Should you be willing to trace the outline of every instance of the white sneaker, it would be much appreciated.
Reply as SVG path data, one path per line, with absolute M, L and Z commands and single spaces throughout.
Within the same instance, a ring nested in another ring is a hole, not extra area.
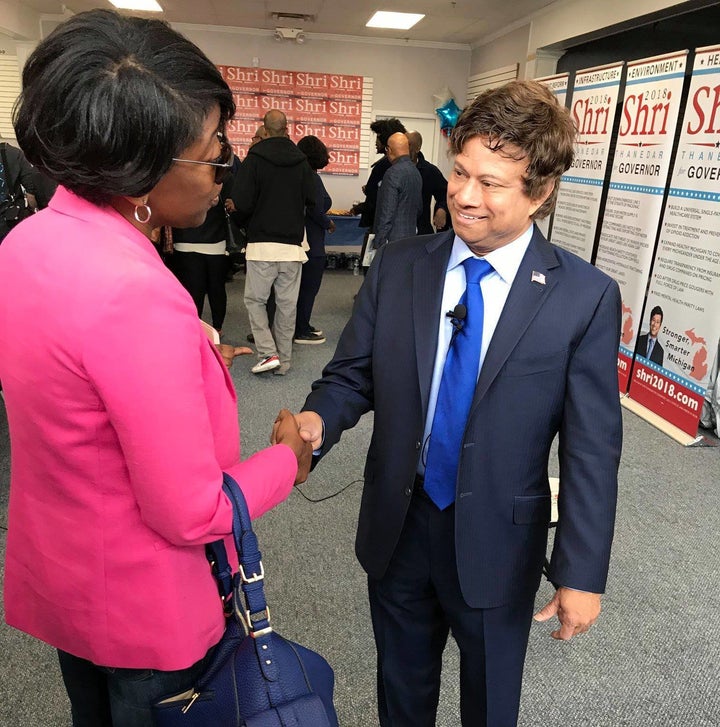
M 256 374 L 278 368 L 280 365 L 280 361 L 278 355 L 272 355 L 264 358 L 251 368 L 252 373 Z
M 324 336 L 316 332 L 311 332 L 301 335 L 295 336 L 293 340 L 295 344 L 309 344 L 313 345 L 325 343 L 326 339 Z

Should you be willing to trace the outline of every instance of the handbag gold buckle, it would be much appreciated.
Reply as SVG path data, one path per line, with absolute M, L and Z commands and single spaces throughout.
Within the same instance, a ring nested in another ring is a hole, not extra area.
M 254 638 L 263 636 L 272 632 L 273 628 L 269 624 L 266 628 L 258 629 L 254 629 L 254 623 L 258 621 L 265 620 L 270 624 L 270 610 L 267 605 L 263 610 L 251 614 L 249 610 L 240 611 L 238 608 L 235 612 L 239 615 L 248 634 Z
M 264 570 L 263 565 L 261 560 L 259 565 L 260 569 L 260 573 L 253 573 L 251 577 L 247 577 L 243 568 L 242 564 L 239 565 L 239 571 L 241 578 L 244 583 L 253 583 L 264 579 Z

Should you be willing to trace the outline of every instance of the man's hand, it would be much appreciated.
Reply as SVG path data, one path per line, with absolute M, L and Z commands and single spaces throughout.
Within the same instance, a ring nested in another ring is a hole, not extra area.
M 336 225 L 334 221 L 330 219 L 329 223 L 328 232 L 330 234 L 334 233 L 336 229 Z
M 324 432 L 323 421 L 318 413 L 311 411 L 306 411 L 296 414 L 295 416 L 299 429 L 299 434 L 303 440 L 310 443 L 313 451 L 320 449 L 323 443 L 323 438 Z
M 310 411 L 305 411 L 294 415 L 295 420 L 298 428 L 300 437 L 306 442 L 310 443 L 312 450 L 320 449 L 323 442 L 323 421 L 318 413 Z M 276 419 L 271 436 L 271 444 L 277 443 L 277 432 L 279 419 Z
M 305 482 L 308 476 L 312 459 L 312 446 L 302 439 L 298 430 L 298 425 L 290 410 L 282 409 L 275 420 L 271 440 L 272 444 L 284 444 L 290 447 L 295 454 L 298 464 L 298 471 L 295 481 L 296 485 Z
M 444 228 L 447 222 L 447 215 L 446 211 L 442 208 L 438 208 L 435 212 L 433 219 L 433 224 L 437 231 L 438 230 Z
M 219 344 L 215 344 L 227 368 L 231 367 L 235 357 L 238 356 L 251 354 L 253 353 L 252 349 L 245 347 L 236 347 L 228 344 Z
M 601 610 L 601 599 L 600 594 L 574 590 L 567 588 L 559 587 L 552 600 L 533 616 L 536 621 L 545 622 L 556 614 L 562 627 L 550 633 L 552 637 L 559 640 L 568 640 L 578 634 L 587 632 L 597 619 Z

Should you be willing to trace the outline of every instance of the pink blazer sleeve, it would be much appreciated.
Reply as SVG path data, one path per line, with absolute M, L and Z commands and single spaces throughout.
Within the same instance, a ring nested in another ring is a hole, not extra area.
M 291 449 L 283 444 L 266 449 L 240 464 L 236 404 L 226 373 L 213 348 L 200 329 L 199 321 L 185 291 L 175 285 L 157 286 L 157 275 L 135 276 L 119 283 L 88 326 L 82 361 L 104 405 L 119 440 L 142 521 L 174 545 L 206 543 L 231 532 L 231 507 L 220 487 L 223 467 L 239 482 L 248 501 L 251 514 L 255 518 L 285 498 L 292 488 L 297 464 Z

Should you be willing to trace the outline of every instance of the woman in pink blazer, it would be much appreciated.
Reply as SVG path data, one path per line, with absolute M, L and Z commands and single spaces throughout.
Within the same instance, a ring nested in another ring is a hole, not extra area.
M 35 49 L 23 71 L 23 92 L 15 121 L 18 140 L 29 160 L 61 184 L 49 207 L 16 228 L 0 246 L 0 366 L 11 436 L 11 482 L 4 599 L 7 623 L 57 647 L 76 727 L 151 725 L 149 705 L 162 694 L 190 687 L 225 628 L 222 608 L 203 546 L 231 533 L 232 507 L 221 490 L 223 470 L 240 483 L 254 517 L 286 498 L 296 480 L 306 477 L 310 457 L 291 416 L 281 421 L 281 443 L 240 461 L 237 396 L 222 360 L 202 329 L 192 299 L 162 263 L 148 236 L 156 226 L 198 227 L 217 197 L 233 156 L 222 132 L 235 111 L 231 92 L 212 63 L 194 45 L 159 21 L 123 17 L 110 11 L 90 11 L 67 20 Z

